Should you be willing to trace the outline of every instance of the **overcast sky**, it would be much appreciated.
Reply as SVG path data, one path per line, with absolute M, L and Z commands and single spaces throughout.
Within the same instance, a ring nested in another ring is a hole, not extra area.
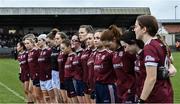
M 151 11 L 151 14 L 155 16 L 159 19 L 173 19 L 175 18 L 175 8 L 176 4 L 178 6 L 176 9 L 177 10 L 176 14 L 177 14 L 176 18 L 179 19 L 180 19 L 180 0 L 0 0 L 0 7 L 149 7 Z

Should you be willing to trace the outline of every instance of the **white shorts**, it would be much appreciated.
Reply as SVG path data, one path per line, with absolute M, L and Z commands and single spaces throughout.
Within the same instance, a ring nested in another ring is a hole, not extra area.
M 40 86 L 41 90 L 44 90 L 49 91 L 53 89 L 52 85 L 52 81 L 51 80 L 43 81 L 40 80 Z
M 53 69 L 51 75 L 52 73 L 52 82 L 53 90 L 55 88 L 60 89 L 60 81 L 59 72 L 54 70 Z

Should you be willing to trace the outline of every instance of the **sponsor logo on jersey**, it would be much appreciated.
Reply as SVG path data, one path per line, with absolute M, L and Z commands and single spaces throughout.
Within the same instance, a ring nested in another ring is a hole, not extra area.
M 18 64 L 22 65 L 20 64 L 25 64 L 26 63 L 25 59 L 24 61 L 22 61 Z
M 38 58 L 38 62 L 44 61 L 46 59 L 44 58 Z
M 97 70 L 99 70 L 103 68 L 103 65 L 94 65 L 94 69 Z
M 94 61 L 90 61 L 86 64 L 88 65 L 92 65 L 90 64 L 94 63 Z
M 155 61 L 155 58 L 149 55 L 145 57 L 145 61 Z
M 62 59 L 58 59 L 58 62 L 62 62 L 64 60 Z
M 65 65 L 65 69 L 70 68 L 73 66 L 71 65 Z
M 80 61 L 73 61 L 73 65 L 77 65 L 79 62 Z
M 121 63 L 117 64 L 113 64 L 114 69 L 120 68 L 123 67 L 122 61 Z
M 33 59 L 34 58 L 28 58 L 28 62 L 31 62 Z
M 88 57 L 88 55 L 83 55 L 82 54 L 81 59 L 84 59 Z

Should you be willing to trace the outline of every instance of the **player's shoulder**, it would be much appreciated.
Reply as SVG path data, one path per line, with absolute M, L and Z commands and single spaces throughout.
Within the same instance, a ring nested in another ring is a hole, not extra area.
M 111 54 L 114 52 L 108 49 L 104 49 L 105 52 Z

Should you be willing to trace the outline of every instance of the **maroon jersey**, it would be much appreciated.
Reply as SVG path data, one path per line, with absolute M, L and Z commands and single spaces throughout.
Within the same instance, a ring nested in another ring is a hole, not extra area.
M 75 70 L 73 66 L 73 61 L 76 55 L 76 53 L 72 52 L 74 53 L 71 53 L 69 54 L 65 63 L 64 72 L 64 78 L 73 78 L 74 76 L 74 72 Z
M 64 71 L 65 63 L 67 59 L 68 55 L 67 55 L 62 52 L 60 52 L 58 56 L 58 60 L 57 58 L 58 64 L 59 74 L 60 78 L 60 82 L 63 83 L 64 83 Z
M 112 84 L 116 81 L 116 77 L 115 72 L 113 68 L 112 59 L 112 51 L 104 49 L 105 50 L 97 51 L 94 62 L 94 73 L 96 77 L 96 82 L 107 84 Z
M 80 61 L 83 50 L 81 47 L 80 49 L 76 51 L 76 54 L 73 60 L 73 68 L 75 69 L 74 74 L 74 78 L 77 80 L 82 80 L 83 76 L 83 71 L 81 61 Z
M 167 54 L 166 56 L 166 51 L 165 47 L 161 42 L 160 40 L 156 39 L 152 39 L 150 40 L 145 43 L 144 50 L 144 60 L 145 66 L 153 66 L 157 67 L 157 71 L 159 70 L 159 66 L 169 66 L 163 63 L 165 63 L 169 64 L 169 61 L 167 57 L 166 59 Z M 155 103 L 172 103 L 173 101 L 173 91 L 171 83 L 169 78 L 166 80 L 161 80 L 157 79 L 153 89 L 146 101 L 148 102 Z
M 134 80 L 135 82 L 134 66 L 135 54 L 134 56 L 129 54 L 126 51 L 125 53 L 123 47 L 122 47 L 118 49 L 114 52 L 113 51 L 113 56 L 112 61 L 114 69 L 116 73 L 117 79 L 116 83 L 117 89 L 117 94 L 120 100 L 120 102 L 123 102 L 127 100 L 128 96 L 128 92 L 135 93 Z
M 20 65 L 20 69 L 21 77 L 20 76 L 21 81 L 24 81 L 22 82 L 27 81 L 28 81 L 30 76 L 29 77 L 29 72 L 28 59 L 28 52 L 26 51 L 23 52 L 18 54 L 18 60 Z
M 40 67 L 39 66 L 38 62 L 38 58 L 40 54 L 39 50 L 40 51 L 39 49 L 33 49 L 29 51 L 28 54 L 28 63 L 30 71 L 30 76 L 32 80 L 39 80 Z
M 40 71 L 39 78 L 41 81 L 45 81 L 51 79 L 51 49 L 49 48 L 44 48 L 46 49 L 42 49 L 40 52 L 40 55 L 38 59 L 39 64 L 40 68 Z
M 142 92 L 143 87 L 146 76 L 146 72 L 144 62 L 144 55 L 143 50 L 141 50 L 137 53 L 136 57 L 134 71 L 135 69 L 135 74 L 136 78 L 135 83 L 137 97 L 138 95 L 139 99 Z
M 86 49 L 86 51 L 85 49 L 81 56 L 81 63 L 83 70 L 83 82 L 88 83 L 88 69 L 87 62 L 89 58 L 89 56 L 92 51 L 90 49 Z
M 94 61 L 96 53 L 96 52 L 95 48 L 94 50 L 92 50 L 89 57 L 87 61 L 88 73 L 88 81 L 90 89 L 89 89 L 91 92 L 94 91 L 95 87 L 95 78 L 96 80 L 94 73 Z

